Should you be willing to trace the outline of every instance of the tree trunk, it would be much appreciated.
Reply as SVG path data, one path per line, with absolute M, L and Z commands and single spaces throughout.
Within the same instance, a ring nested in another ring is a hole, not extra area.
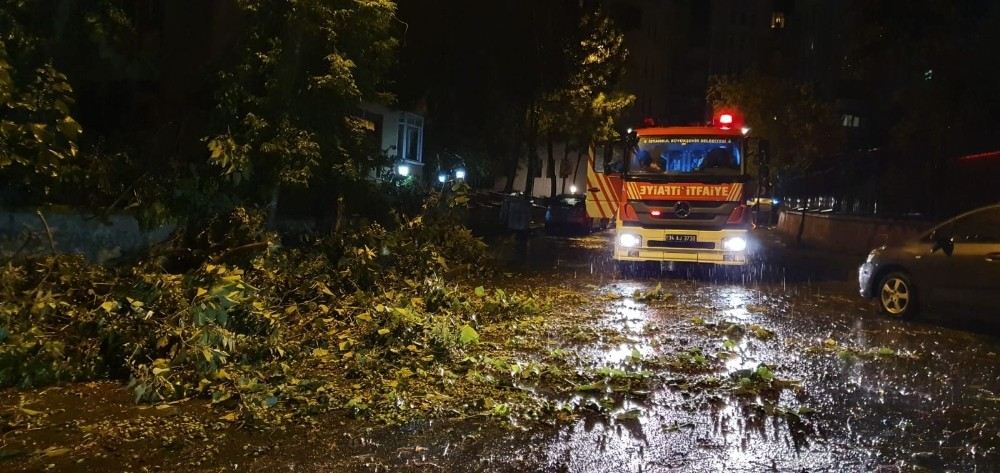
M 584 151 L 582 147 L 579 151 L 578 149 L 578 154 L 576 162 L 576 167 L 574 168 L 573 179 L 574 183 L 578 182 L 577 181 L 581 161 L 583 157 Z
M 560 174 L 567 177 L 562 177 L 562 193 L 566 193 L 566 181 L 569 174 L 568 170 L 560 168 Z M 564 153 L 561 165 L 564 163 L 568 163 L 569 161 L 568 154 L 569 156 L 569 146 L 568 141 L 563 143 L 564 149 Z
M 550 132 L 547 137 L 547 166 L 548 174 L 550 177 L 550 197 L 555 197 L 557 192 L 557 183 L 555 169 L 554 152 L 553 147 L 554 147 L 552 134 Z
M 274 187 L 271 193 L 271 197 L 267 207 L 267 212 L 266 227 L 270 229 L 274 229 L 276 224 L 280 189 L 280 183 Z
M 346 205 L 345 200 L 343 195 L 337 196 L 336 205 L 336 213 L 334 222 L 332 230 L 332 234 L 335 235 L 339 234 L 341 231 L 343 226 L 346 210 Z
M 516 152 L 510 154 L 509 168 L 506 174 L 506 180 L 503 192 L 509 194 L 513 192 L 514 182 L 515 182 L 519 161 L 518 156 Z
M 520 163 L 520 156 L 519 135 L 515 130 L 511 130 L 508 140 L 508 145 L 504 146 L 503 150 L 506 151 L 507 164 L 506 181 L 504 187 L 504 193 L 509 194 L 513 192 L 517 174 Z
M 796 245 L 801 245 L 804 232 L 805 228 L 806 212 L 806 207 L 807 206 L 803 205 L 800 216 L 800 222 L 796 237 Z
M 334 235 L 338 231 L 340 224 L 340 219 L 344 212 L 344 206 L 341 186 L 337 185 L 328 184 L 317 189 L 317 195 L 321 195 L 325 197 L 319 202 L 319 206 L 313 213 L 316 230 L 319 234 Z
M 527 137 L 526 135 L 527 155 L 528 164 L 527 167 L 527 173 L 524 193 L 529 198 L 533 197 L 534 176 L 539 163 L 537 146 L 538 146 L 537 114 L 536 105 L 532 104 L 529 109 Z

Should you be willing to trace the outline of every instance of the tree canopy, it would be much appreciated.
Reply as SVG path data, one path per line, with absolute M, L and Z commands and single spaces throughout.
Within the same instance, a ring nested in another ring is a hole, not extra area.
M 806 168 L 838 152 L 843 140 L 833 103 L 818 96 L 811 86 L 754 70 L 737 77 L 715 77 L 708 89 L 709 102 L 717 109 L 736 108 L 742 114 L 753 135 L 767 138 L 771 143 L 771 151 L 774 164 L 780 168 Z
M 7 33 L 0 42 L 0 178 L 11 184 L 2 197 L 7 204 L 66 203 L 102 211 L 131 209 L 147 222 L 184 219 L 220 212 L 238 205 L 259 206 L 272 204 L 281 186 L 317 186 L 335 189 L 358 182 L 377 161 L 378 149 L 372 146 L 370 124 L 357 116 L 363 102 L 392 102 L 390 71 L 396 60 L 397 36 L 403 25 L 396 18 L 396 4 L 388 0 L 251 0 L 206 2 L 195 7 L 154 0 L 128 5 L 116 1 L 72 2 L 32 0 L 2 2 L 0 26 Z
M 404 36 L 400 69 L 407 80 L 399 85 L 402 102 L 426 107 L 429 120 L 427 156 L 441 155 L 442 161 L 460 156 L 468 166 L 490 176 L 507 176 L 509 188 L 521 162 L 527 162 L 529 175 L 539 168 L 537 149 L 550 138 L 580 143 L 600 136 L 602 127 L 608 129 L 615 115 L 632 100 L 616 87 L 627 55 L 621 34 L 603 13 L 571 1 L 470 3 L 457 1 L 416 1 L 401 3 L 401 17 L 410 25 Z M 462 58 L 442 64 L 441 57 Z

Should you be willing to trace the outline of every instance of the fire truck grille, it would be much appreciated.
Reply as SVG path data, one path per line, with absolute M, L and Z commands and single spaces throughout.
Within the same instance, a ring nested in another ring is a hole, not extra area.
M 702 249 L 715 249 L 715 244 L 711 242 L 690 242 L 672 241 L 672 242 L 656 240 L 651 240 L 647 242 L 647 247 L 658 248 L 679 248 Z

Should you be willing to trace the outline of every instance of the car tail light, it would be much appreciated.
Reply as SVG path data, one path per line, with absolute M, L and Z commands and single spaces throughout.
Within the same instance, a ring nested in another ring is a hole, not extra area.
M 727 224 L 743 224 L 746 217 L 746 212 L 747 208 L 746 205 L 740 205 L 733 209 L 727 221 Z

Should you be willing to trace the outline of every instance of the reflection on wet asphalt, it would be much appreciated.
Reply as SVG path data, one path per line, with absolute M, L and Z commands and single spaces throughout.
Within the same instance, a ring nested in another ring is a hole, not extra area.
M 626 393 L 611 413 L 589 415 L 552 433 L 513 432 L 475 452 L 475 461 L 461 465 L 461 469 L 571 471 L 830 471 L 991 470 L 998 464 L 1000 389 L 998 374 L 998 339 L 980 330 L 950 329 L 948 319 L 906 323 L 877 316 L 868 303 L 857 298 L 851 277 L 856 262 L 847 256 L 840 261 L 784 248 L 764 232 L 757 266 L 746 275 L 721 278 L 702 270 L 616 279 L 607 255 L 609 236 L 533 240 L 525 253 L 507 255 L 514 269 L 549 273 L 564 284 L 592 288 L 593 293 L 614 292 L 625 296 L 613 302 L 604 322 L 625 334 L 627 343 L 591 347 L 594 356 L 610 366 L 619 366 L 636 350 L 643 360 L 676 351 L 678 347 L 695 346 L 707 353 L 717 352 L 732 338 L 730 351 L 737 353 L 708 377 L 716 379 L 765 365 L 782 378 L 799 381 L 796 388 L 781 391 L 774 399 L 737 397 L 690 386 L 697 378 L 665 379 L 649 393 L 632 398 Z M 690 321 L 703 320 L 706 325 L 734 324 L 765 327 L 774 337 L 706 337 Z M 658 284 L 674 298 L 665 306 L 646 305 L 628 296 L 637 291 L 649 290 Z
M 411 421 L 400 426 L 336 414 L 317 418 L 315 424 L 260 432 L 249 429 L 225 429 L 204 459 L 178 449 L 176 471 L 385 471 L 528 472 L 907 471 L 997 471 L 1000 464 L 1000 341 L 991 331 L 948 314 L 930 314 L 929 320 L 903 322 L 876 315 L 871 304 L 857 297 L 853 274 L 859 258 L 791 248 L 766 231 L 760 231 L 753 262 L 745 273 L 683 267 L 622 277 L 609 260 L 611 232 L 583 237 L 535 237 L 523 247 L 496 241 L 494 247 L 512 277 L 497 278 L 520 288 L 560 287 L 569 300 L 586 301 L 550 315 L 556 323 L 536 334 L 545 350 L 563 353 L 569 370 L 578 370 L 557 389 L 531 377 L 510 387 L 545 397 L 549 410 L 535 420 L 512 416 L 509 424 L 487 414 Z M 81 397 L 97 400 L 87 404 L 88 422 L 114 423 L 132 417 L 154 423 L 166 417 L 187 425 L 212 410 L 201 403 L 189 410 L 153 409 L 159 416 L 138 416 L 128 394 L 113 383 L 103 383 L 104 389 L 79 386 L 52 390 L 54 434 L 58 441 L 79 431 L 58 426 L 85 422 L 71 417 Z M 126 455 L 153 470 L 159 458 L 146 458 L 126 445 L 104 451 L 88 465 L 121 466 Z M 517 353 L 529 361 L 536 353 Z
M 858 258 L 787 248 L 767 232 L 760 232 L 756 262 L 743 275 L 682 267 L 672 273 L 618 277 L 609 259 L 610 233 L 573 238 L 535 237 L 525 247 L 495 246 L 522 284 L 552 284 L 601 301 L 595 339 L 576 346 L 557 336 L 545 341 L 573 351 L 586 368 L 623 382 L 578 388 L 576 394 L 553 393 L 555 403 L 583 413 L 569 421 L 546 420 L 505 426 L 483 417 L 415 421 L 402 426 L 372 426 L 342 421 L 325 430 L 292 438 L 277 436 L 265 440 L 269 449 L 248 463 L 212 467 L 207 471 L 447 471 L 550 472 L 885 471 L 994 471 L 1000 463 L 1000 416 L 999 340 L 979 327 L 956 327 L 953 318 L 940 314 L 932 321 L 902 322 L 875 315 L 871 305 L 857 297 L 853 279 Z M 671 295 L 651 301 L 646 295 L 659 293 Z

